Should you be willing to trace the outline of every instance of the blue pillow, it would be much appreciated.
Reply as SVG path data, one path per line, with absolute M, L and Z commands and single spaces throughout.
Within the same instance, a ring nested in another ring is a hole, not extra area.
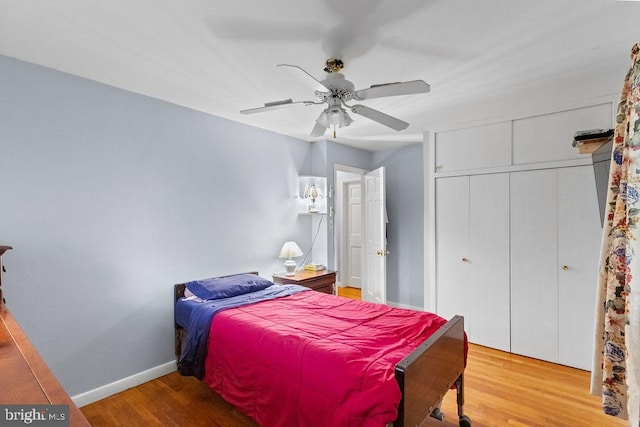
M 187 289 L 200 299 L 207 300 L 213 300 L 231 297 L 261 290 L 273 285 L 273 282 L 252 274 L 241 274 L 237 275 L 219 278 L 211 278 L 193 281 L 186 283 Z

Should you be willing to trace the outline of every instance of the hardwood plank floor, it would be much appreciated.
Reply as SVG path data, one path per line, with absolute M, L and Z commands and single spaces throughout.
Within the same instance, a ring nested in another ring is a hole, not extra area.
M 471 344 L 465 376 L 465 414 L 471 418 L 474 426 L 599 426 L 625 426 L 625 422 L 602 413 L 600 404 L 601 398 L 589 395 L 590 372 L 585 371 L 508 353 Z M 457 407 L 454 393 L 450 392 L 444 398 L 443 411 L 448 417 L 443 424 L 432 419 L 423 425 L 457 426 Z
M 471 418 L 474 427 L 487 426 L 624 426 L 625 422 L 603 414 L 600 408 L 600 398 L 589 395 L 589 372 L 540 361 L 471 344 L 465 378 L 465 414 Z M 184 377 L 173 373 L 81 408 L 86 418 L 95 427 L 144 425 L 149 426 L 214 426 L 237 427 L 257 426 L 252 420 L 242 414 L 202 383 L 191 377 Z M 445 397 L 442 409 L 446 416 L 444 423 L 430 418 L 422 426 L 438 426 L 445 427 L 458 425 L 455 391 L 451 390 Z
M 184 377 L 175 372 L 81 408 L 81 410 L 92 426 L 96 427 L 165 426 L 195 426 L 250 427 L 258 425 L 223 400 L 219 395 L 193 377 Z
M 360 288 L 350 287 L 349 286 L 343 287 L 338 286 L 337 289 L 337 295 L 344 297 L 355 299 L 361 299 L 361 290 Z

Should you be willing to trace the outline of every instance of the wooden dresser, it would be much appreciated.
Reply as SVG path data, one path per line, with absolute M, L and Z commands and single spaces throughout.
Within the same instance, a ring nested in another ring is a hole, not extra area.
M 54 376 L 28 339 L 6 306 L 0 303 L 0 404 L 7 405 L 69 405 L 69 426 L 91 426 L 74 403 Z
M 306 270 L 296 271 L 295 276 L 286 276 L 285 273 L 277 273 L 273 275 L 273 282 L 283 284 L 295 284 L 308 287 L 316 291 L 322 292 L 330 294 L 334 294 L 335 283 L 336 279 L 336 272 L 330 270 L 310 271 Z

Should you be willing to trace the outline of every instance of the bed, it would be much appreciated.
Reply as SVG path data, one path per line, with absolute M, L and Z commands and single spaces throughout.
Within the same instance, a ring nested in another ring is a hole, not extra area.
M 462 316 L 456 316 L 448 321 L 430 313 L 401 309 L 320 293 L 295 285 L 276 285 L 252 272 L 178 284 L 174 286 L 175 318 L 175 348 L 179 373 L 200 378 L 226 400 L 262 425 L 307 425 L 418 426 L 429 416 L 443 419 L 439 406 L 444 395 L 452 388 L 456 390 L 460 426 L 471 426 L 470 420 L 464 413 L 464 373 L 467 345 Z M 241 290 L 231 294 L 217 291 L 228 282 L 241 284 Z

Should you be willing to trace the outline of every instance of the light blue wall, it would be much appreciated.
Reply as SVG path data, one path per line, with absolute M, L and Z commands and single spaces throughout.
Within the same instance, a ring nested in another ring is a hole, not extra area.
M 384 165 L 385 169 L 388 222 L 387 227 L 387 239 L 389 254 L 387 258 L 387 300 L 411 307 L 424 307 L 424 183 L 423 144 L 421 143 L 398 149 L 393 149 L 372 153 L 372 170 Z
M 372 170 L 384 165 L 386 174 L 387 213 L 389 218 L 388 231 L 388 249 L 390 253 L 387 259 L 387 299 L 389 303 L 418 308 L 423 308 L 424 278 L 424 186 L 423 143 L 377 152 L 370 152 L 328 141 L 326 152 L 326 168 L 329 185 L 334 185 L 334 165 L 338 164 L 368 170 Z M 333 218 L 329 218 L 328 241 L 329 265 L 333 267 L 334 253 Z M 321 163 L 314 152 L 314 165 Z
M 173 360 L 173 284 L 202 277 L 257 269 L 265 277 L 283 269 L 277 255 L 284 240 L 296 240 L 305 251 L 310 246 L 310 219 L 295 214 L 296 172 L 311 168 L 310 144 L 34 65 L 0 56 L 0 243 L 15 247 L 3 257 L 8 271 L 2 282 L 8 306 L 45 360 L 70 395 L 82 393 Z
M 359 149 L 330 141 L 322 141 L 326 161 L 321 165 L 326 168 L 327 184 L 328 188 L 335 188 L 335 172 L 334 168 L 336 164 L 370 170 L 371 158 L 371 152 Z M 334 260 L 335 256 L 334 239 L 334 217 L 329 217 L 327 222 L 328 226 L 327 234 L 328 262 L 329 268 L 335 269 Z M 330 206 L 335 206 L 335 202 L 331 199 Z M 314 158 L 314 164 L 318 165 L 320 162 Z
M 173 284 L 197 278 L 256 269 L 265 277 L 283 269 L 277 254 L 284 240 L 296 240 L 305 252 L 311 245 L 312 217 L 296 214 L 297 174 L 320 174 L 325 170 L 332 185 L 334 163 L 368 169 L 380 164 L 390 168 L 388 193 L 415 194 L 414 190 L 392 184 L 406 172 L 417 178 L 413 165 L 415 148 L 392 150 L 385 154 L 376 154 L 328 141 L 313 144 L 247 126 L 0 55 L 0 243 L 15 247 L 3 257 L 8 270 L 2 283 L 9 308 L 70 396 L 82 393 L 173 360 Z M 422 261 L 403 266 L 397 278 L 389 276 L 389 301 L 420 306 L 415 300 L 421 289 Z M 398 223 L 398 235 L 414 239 L 423 234 L 414 232 L 423 220 Z M 389 259 L 390 272 L 394 270 L 394 254 Z M 331 236 L 329 261 L 334 259 Z
M 312 161 L 312 165 L 310 175 L 322 176 L 326 176 L 327 168 L 327 152 L 329 144 L 326 140 L 322 141 L 315 142 L 311 144 Z

